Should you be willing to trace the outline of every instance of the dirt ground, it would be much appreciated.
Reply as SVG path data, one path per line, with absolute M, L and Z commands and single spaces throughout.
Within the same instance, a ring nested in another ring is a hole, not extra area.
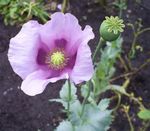
M 22 82 L 21 78 L 14 73 L 8 61 L 7 54 L 9 43 L 10 38 L 16 35 L 20 28 L 15 26 L 13 27 L 5 26 L 3 22 L 2 17 L 0 17 L 0 131 L 38 131 L 39 128 L 42 131 L 52 131 L 58 124 L 62 119 L 63 115 L 61 112 L 61 105 L 54 103 L 50 103 L 48 100 L 52 98 L 57 98 L 63 81 L 60 81 L 54 84 L 49 84 L 45 91 L 42 94 L 32 97 L 25 95 L 19 88 Z M 97 38 L 89 43 L 93 51 L 98 40 L 99 33 L 98 32 L 100 24 L 106 15 L 111 15 L 109 14 L 118 15 L 115 11 L 110 12 L 106 12 L 106 10 L 98 4 L 95 4 L 89 0 L 77 0 L 75 1 L 71 0 L 70 7 L 69 11 L 75 15 L 79 20 L 83 27 L 88 24 L 92 26 L 95 34 Z M 150 66 L 147 66 L 132 78 L 132 81 L 128 89 L 128 92 L 134 92 L 136 96 L 142 96 L 145 107 L 150 108 Z M 128 8 L 123 14 L 123 19 L 127 22 L 133 23 L 137 18 L 142 18 L 144 28 L 146 27 L 150 27 L 150 5 L 149 0 L 143 0 L 140 4 L 136 4 L 133 0 L 128 0 Z M 146 59 L 150 58 L 150 33 L 146 32 L 138 39 L 138 43 L 142 46 L 144 50 L 142 53 L 138 52 L 137 57 L 131 63 L 136 67 L 137 67 L 144 63 Z M 127 120 L 125 116 L 120 109 L 118 109 L 115 120 L 111 126 L 110 131 L 130 131 L 130 127 Z M 142 125 L 141 120 L 137 118 L 136 114 L 138 111 L 138 106 L 131 101 L 127 98 L 123 96 L 122 103 L 127 103 L 131 105 L 131 109 L 129 113 L 132 118 L 132 121 L 135 128 L 135 131 L 139 131 L 139 127 Z M 121 54 L 124 55 L 128 51 L 131 46 L 133 36 L 131 34 L 132 32 L 130 28 L 126 28 L 124 35 L 124 40 L 123 47 L 125 51 Z M 122 71 L 121 67 L 117 66 L 118 68 L 118 72 L 121 73 Z M 150 128 L 146 130 L 150 131 Z

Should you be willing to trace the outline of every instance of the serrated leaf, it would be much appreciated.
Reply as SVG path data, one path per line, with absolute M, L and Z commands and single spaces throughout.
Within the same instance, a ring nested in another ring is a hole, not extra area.
M 61 99 L 51 99 L 48 101 L 53 102 L 57 102 L 62 104 L 65 109 L 67 109 L 67 102 L 66 102 Z
M 116 41 L 110 42 L 112 43 L 108 42 L 106 43 L 107 45 L 102 52 L 101 59 L 97 66 L 96 71 L 92 80 L 95 90 L 94 95 L 98 96 L 100 94 L 108 89 L 109 80 L 113 75 L 115 72 L 114 63 L 115 65 L 116 59 L 120 54 L 121 52 L 121 48 L 123 40 L 120 36 Z
M 101 111 L 98 106 L 94 106 L 91 104 L 87 104 L 86 103 L 84 112 L 81 117 L 80 113 L 76 113 L 76 111 L 74 108 L 74 112 L 73 112 L 76 117 L 73 116 L 71 119 L 71 120 L 73 123 L 73 126 L 74 124 L 76 130 L 74 131 L 108 131 L 106 130 L 110 128 L 109 127 L 112 121 L 111 112 L 111 110 L 105 110 Z M 75 118 L 76 118 L 75 121 L 73 121 L 74 119 Z M 78 106 L 76 106 L 77 108 L 78 110 Z
M 80 124 L 82 120 L 81 119 L 81 112 L 82 108 L 81 103 L 77 100 L 72 104 L 70 106 L 70 110 L 71 114 L 70 112 L 70 118 L 69 118 L 74 125 L 79 125 Z
M 138 114 L 138 117 L 144 120 L 150 120 L 150 110 L 146 109 L 142 109 Z
M 71 97 L 70 99 L 68 93 L 69 95 L 69 91 L 68 87 L 69 89 L 68 81 L 66 81 L 62 88 L 60 92 L 60 97 L 63 101 L 70 102 L 74 102 L 77 98 L 77 94 L 76 96 L 77 89 L 73 83 L 71 83 Z
M 105 130 L 109 129 L 109 127 L 112 121 L 111 112 L 111 110 L 100 111 L 100 109 L 96 106 L 95 106 L 88 104 L 87 106 L 86 104 L 85 116 L 85 120 L 86 120 L 84 124 L 87 125 L 89 125 L 93 127 L 93 131 L 107 131 Z
M 76 94 L 77 90 L 73 83 L 69 83 L 71 84 L 71 97 L 69 97 L 69 88 L 68 81 L 66 81 L 59 93 L 60 95 L 60 99 L 51 99 L 48 101 L 53 102 L 58 102 L 62 104 L 65 109 L 67 109 L 68 101 L 70 104 L 70 105 L 74 103 L 77 99 L 77 95 Z
M 110 101 L 110 99 L 103 99 L 99 102 L 98 106 L 101 111 L 103 111 L 107 109 L 109 105 Z
M 79 101 L 77 101 L 72 104 L 71 103 L 70 116 L 69 118 L 71 122 L 67 121 L 62 122 L 56 130 L 57 131 L 106 131 L 108 130 L 110 125 L 112 121 L 111 110 L 104 110 L 104 107 L 102 112 L 98 106 L 94 106 L 91 104 L 87 104 L 86 103 L 84 112 L 81 117 L 81 114 L 82 106 Z M 106 106 L 105 107 L 106 109 Z
M 83 126 L 76 127 L 76 131 L 99 131 L 99 129 L 97 130 L 98 129 L 94 129 L 96 128 L 90 125 L 81 125 Z
M 73 128 L 72 124 L 70 124 L 72 123 L 68 121 L 64 121 L 60 123 L 56 130 L 57 131 L 74 131 Z

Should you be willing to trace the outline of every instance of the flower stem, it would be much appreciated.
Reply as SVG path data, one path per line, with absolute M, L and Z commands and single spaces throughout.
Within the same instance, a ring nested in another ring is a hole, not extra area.
M 127 110 L 125 108 L 125 113 L 127 117 L 130 127 L 130 131 L 134 131 L 134 127 L 132 123 L 131 119 Z
M 125 61 L 124 60 L 121 56 L 122 55 L 119 55 L 119 59 L 125 70 L 127 73 L 129 71 L 128 66 L 127 66 Z
M 68 1 L 70 0 L 63 0 L 62 7 L 61 13 L 62 11 L 64 14 L 68 5 Z
M 105 41 L 101 38 L 100 38 L 97 46 L 95 51 L 93 55 L 93 59 L 92 57 L 94 63 L 96 56 L 98 52 L 102 46 L 102 43 Z
M 134 35 L 134 38 L 132 44 L 131 49 L 129 53 L 129 57 L 130 59 L 134 58 L 135 54 L 135 49 L 137 37 L 137 35 Z
M 117 91 L 116 93 L 118 97 L 118 101 L 116 107 L 112 110 L 116 111 L 119 107 L 121 102 L 121 93 L 120 95 Z
M 119 8 L 119 18 L 122 18 L 123 9 L 121 8 Z M 122 4 L 123 1 L 121 0 L 119 0 L 119 4 Z
M 67 109 L 67 113 L 69 119 L 70 111 L 70 106 L 71 94 L 71 84 L 69 79 L 68 82 L 68 96 L 69 100 L 68 98 Z
M 138 32 L 137 33 L 138 36 L 142 34 L 147 31 L 150 31 L 150 26 L 149 28 L 145 28 Z
M 134 101 L 138 104 L 139 104 L 139 105 L 141 109 L 145 109 L 145 108 L 142 102 L 140 101 L 139 100 L 139 99 L 135 97 L 130 94 L 126 93 L 125 95 L 129 97 L 130 99 Z
M 90 82 L 91 84 L 91 81 L 87 81 L 89 82 L 87 83 L 89 88 L 88 89 L 87 95 L 84 99 L 82 104 L 81 117 L 83 115 L 85 107 L 86 102 L 87 102 L 90 95 L 91 88 L 90 84 L 91 86 Z
M 135 46 L 136 48 L 136 42 L 138 37 L 145 32 L 150 31 L 150 28 L 145 28 L 143 29 L 138 32 L 135 32 L 134 30 L 134 36 L 132 44 L 131 49 L 129 53 L 129 58 L 133 58 L 136 52 Z M 134 28 L 132 25 L 131 27 L 134 29 Z

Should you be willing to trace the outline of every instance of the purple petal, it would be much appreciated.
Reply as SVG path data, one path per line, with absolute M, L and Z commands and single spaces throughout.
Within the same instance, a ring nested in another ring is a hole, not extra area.
M 72 71 L 70 75 L 71 80 L 75 82 L 75 84 L 78 84 L 84 81 L 88 81 L 92 76 L 94 71 L 93 66 L 93 65 L 91 57 L 91 51 L 88 45 L 87 44 L 89 40 L 94 38 L 94 35 L 90 26 L 86 26 L 86 27 L 83 34 L 84 38 L 81 40 L 83 41 L 80 45 L 78 49 L 76 59 L 75 64 Z
M 64 14 L 62 13 L 53 13 L 55 14 L 51 15 L 51 20 L 49 21 L 45 24 L 44 24 L 40 30 L 40 34 L 42 42 L 46 44 L 48 44 L 46 45 L 50 48 L 48 49 L 54 48 L 55 44 L 55 40 L 59 39 L 62 39 L 62 36 L 61 38 L 58 36 L 60 36 L 59 32 L 60 34 L 60 29 L 63 27 L 65 19 L 64 18 Z
M 50 49 L 56 46 L 57 47 L 58 40 L 65 40 L 67 43 L 67 45 L 65 46 L 70 53 L 74 53 L 75 52 L 70 52 L 70 48 L 71 49 L 75 47 L 79 47 L 77 46 L 81 43 L 76 41 L 80 38 L 82 34 L 82 30 L 81 27 L 78 22 L 77 18 L 69 13 L 65 14 L 58 12 L 56 13 L 55 13 L 51 16 L 51 20 L 44 25 L 41 29 L 40 33 L 42 41 L 48 45 Z M 64 45 L 64 41 L 58 41 L 63 43 L 62 44 L 63 45 Z M 61 43 L 59 43 L 59 47 L 61 45 Z
M 22 89 L 24 93 L 31 96 L 34 96 L 43 92 L 49 82 L 48 79 L 45 79 L 50 75 L 47 71 L 47 73 L 41 70 L 37 70 L 39 71 L 36 71 L 28 75 L 24 81 L 23 80 L 21 87 L 21 91 Z
M 65 39 L 58 39 L 56 40 L 55 41 L 55 46 L 58 48 L 63 48 L 63 50 L 66 46 L 67 42 Z
M 91 53 L 90 49 L 88 45 L 80 45 L 80 47 L 79 47 L 77 56 L 75 65 L 70 75 L 71 80 L 75 82 L 75 84 L 78 84 L 84 81 L 86 81 L 90 80 L 90 79 L 92 76 L 94 71 L 91 57 Z
M 59 80 L 64 79 L 68 79 L 68 73 L 65 73 L 65 72 L 58 76 L 54 76 L 56 75 L 52 73 L 54 72 L 39 70 L 36 71 L 27 76 L 25 80 L 23 82 L 21 86 L 21 91 L 22 89 L 24 93 L 30 96 L 34 96 L 43 92 L 49 82 L 53 83 Z M 49 79 L 47 78 L 52 77 Z
M 69 13 L 68 13 L 66 14 L 65 15 L 66 20 L 65 23 L 66 24 L 65 29 L 66 38 L 68 42 L 68 43 L 66 48 L 69 55 L 73 55 L 75 54 L 78 47 L 81 43 L 82 42 L 81 39 L 83 32 L 80 25 L 79 24 L 78 19 L 76 17 Z
M 38 50 L 37 59 L 37 63 L 40 65 L 47 65 L 45 63 L 45 59 L 48 53 L 48 51 L 47 50 L 43 48 L 39 48 Z
M 10 47 L 8 53 L 8 58 L 13 69 L 18 75 L 22 77 L 22 79 L 25 79 L 27 76 L 28 75 L 38 69 L 39 67 L 36 60 L 37 55 L 38 51 L 39 46 L 40 48 L 39 36 L 38 32 L 41 25 L 37 22 L 35 21 L 30 21 L 23 25 L 23 26 L 21 30 L 15 37 L 10 40 Z
M 60 75 L 55 77 L 51 77 L 49 80 L 49 82 L 54 83 L 59 80 L 66 79 L 70 78 L 69 77 L 68 72 L 64 71 L 60 74 Z
M 90 40 L 94 38 L 95 36 L 92 30 L 91 26 L 87 25 L 83 31 L 82 40 L 82 44 L 87 44 L 89 41 Z

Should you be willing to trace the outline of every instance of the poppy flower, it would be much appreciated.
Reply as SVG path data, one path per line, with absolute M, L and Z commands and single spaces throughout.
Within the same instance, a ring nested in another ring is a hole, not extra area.
M 33 96 L 42 93 L 46 87 L 48 83 L 53 83 L 61 79 L 69 79 L 76 84 L 78 84 L 84 81 L 88 81 L 92 77 L 93 73 L 93 66 L 91 56 L 91 51 L 88 45 L 88 41 L 94 38 L 94 35 L 91 27 L 87 25 L 83 31 L 76 17 L 69 13 L 64 14 L 59 12 L 55 12 L 51 17 L 51 20 L 46 23 L 47 24 L 42 25 L 37 22 L 32 20 L 24 24 L 20 32 L 13 38 L 11 38 L 10 43 L 8 54 L 8 58 L 13 69 L 15 73 L 19 75 L 23 80 L 21 88 L 27 95 Z

